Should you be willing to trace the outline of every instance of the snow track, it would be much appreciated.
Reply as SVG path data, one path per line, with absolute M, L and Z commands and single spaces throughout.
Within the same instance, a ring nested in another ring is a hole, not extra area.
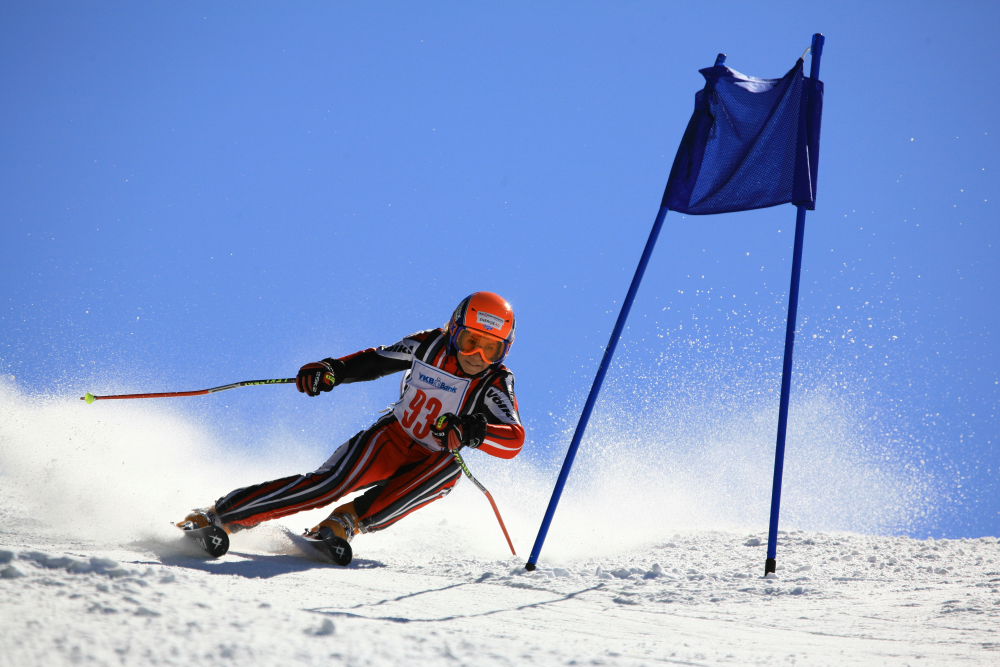
M 674 462 L 689 478 L 641 464 L 653 456 L 630 456 L 628 468 L 587 467 L 588 456 L 623 461 L 596 447 L 577 462 L 577 484 L 563 503 L 535 573 L 523 570 L 524 559 L 551 488 L 552 476 L 518 460 L 500 465 L 478 456 L 474 469 L 491 487 L 522 557 L 511 560 L 489 506 L 473 486 L 460 484 L 454 493 L 383 532 L 357 537 L 353 564 L 344 569 L 302 558 L 283 531 L 300 531 L 323 516 L 298 515 L 234 535 L 230 554 L 209 562 L 168 521 L 236 486 L 307 467 L 318 455 L 269 442 L 267 461 L 238 456 L 184 415 L 153 405 L 107 406 L 96 412 L 76 399 L 31 400 L 0 381 L 0 666 L 245 664 L 250 665 L 777 665 L 998 665 L 1000 657 L 1000 539 L 924 540 L 829 531 L 781 533 L 777 577 L 764 579 L 765 526 L 740 519 L 738 511 L 758 501 L 729 489 L 732 484 L 766 488 L 766 475 L 744 467 L 719 471 L 694 459 Z M 798 469 L 815 491 L 788 505 L 807 509 L 798 519 L 818 527 L 842 508 L 905 518 L 909 507 L 928 499 L 884 463 L 876 476 L 863 466 L 825 463 Z M 698 451 L 714 461 L 735 452 L 708 444 Z M 712 501 L 719 516 L 734 516 L 735 526 L 713 519 Z M 824 478 L 843 468 L 837 483 L 823 485 Z
M 0 552 L 3 638 L 0 642 L 0 665 L 127 664 L 172 665 L 237 660 L 249 664 L 433 665 L 614 664 L 870 664 L 993 665 L 1000 658 L 1000 543 L 996 538 L 927 541 L 846 534 L 785 533 L 777 578 L 760 577 L 763 552 L 760 537 L 721 532 L 685 532 L 646 550 L 542 566 L 534 573 L 525 572 L 521 561 L 430 555 L 426 559 L 380 547 L 371 535 L 351 567 L 339 568 L 300 558 L 280 530 L 261 527 L 251 549 L 243 549 L 236 535 L 231 553 L 216 562 L 199 558 L 169 533 L 163 539 L 115 546 L 4 532 Z

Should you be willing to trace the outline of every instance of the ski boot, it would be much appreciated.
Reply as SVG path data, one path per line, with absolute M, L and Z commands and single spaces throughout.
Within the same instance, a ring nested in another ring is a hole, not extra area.
M 326 519 L 304 533 L 303 537 L 317 549 L 327 558 L 338 565 L 345 566 L 351 562 L 353 555 L 349 542 L 355 534 L 361 532 L 358 519 L 352 502 L 338 508 Z
M 305 532 L 310 536 L 318 536 L 323 528 L 327 528 L 335 536 L 348 542 L 352 540 L 353 536 L 359 533 L 360 529 L 358 523 L 358 518 L 354 512 L 353 503 L 349 503 L 336 509 L 328 518 L 322 521 L 317 525 Z
M 218 519 L 214 506 L 209 508 L 194 509 L 181 521 L 174 524 L 183 530 L 191 530 L 203 528 L 213 525 L 227 532 L 230 532 L 224 524 Z

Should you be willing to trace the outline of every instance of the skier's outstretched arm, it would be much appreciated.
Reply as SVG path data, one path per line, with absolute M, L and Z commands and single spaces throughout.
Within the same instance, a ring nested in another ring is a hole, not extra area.
M 308 363 L 301 368 L 297 377 L 297 386 L 301 392 L 314 396 L 327 391 L 341 384 L 373 380 L 410 368 L 417 349 L 434 331 L 428 330 L 411 335 L 392 345 L 370 348 L 339 358 L 326 358 L 321 361 Z

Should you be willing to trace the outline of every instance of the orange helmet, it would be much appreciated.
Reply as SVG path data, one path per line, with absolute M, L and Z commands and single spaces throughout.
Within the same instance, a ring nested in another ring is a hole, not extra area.
M 502 296 L 491 292 L 475 292 L 462 300 L 454 312 L 448 325 L 448 331 L 453 349 L 464 354 L 472 354 L 477 352 L 487 361 L 494 364 L 499 363 L 505 358 L 515 338 L 515 318 L 513 308 Z

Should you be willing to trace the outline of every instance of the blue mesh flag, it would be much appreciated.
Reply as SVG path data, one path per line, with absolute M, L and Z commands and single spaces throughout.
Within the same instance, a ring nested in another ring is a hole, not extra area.
M 695 108 L 674 161 L 662 204 L 671 210 L 689 214 L 711 214 L 762 208 L 791 202 L 810 210 L 815 208 L 815 200 L 823 87 L 822 81 L 803 76 L 803 60 L 799 59 L 793 68 L 781 79 L 763 79 L 747 76 L 720 64 L 700 71 L 706 80 L 705 87 L 695 95 Z

